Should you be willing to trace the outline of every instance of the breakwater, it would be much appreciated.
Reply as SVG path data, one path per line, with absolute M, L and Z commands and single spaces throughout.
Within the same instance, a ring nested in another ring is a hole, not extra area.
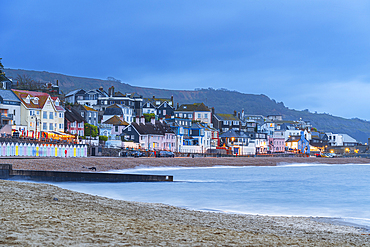
M 108 173 L 86 172 L 76 172 L 54 171 L 47 171 L 25 170 L 13 170 L 11 164 L 0 164 L 0 179 L 8 179 L 25 180 L 53 182 L 71 182 L 69 181 L 78 182 L 169 182 L 173 181 L 173 176 L 161 175 L 151 175 L 129 174 L 116 174 Z

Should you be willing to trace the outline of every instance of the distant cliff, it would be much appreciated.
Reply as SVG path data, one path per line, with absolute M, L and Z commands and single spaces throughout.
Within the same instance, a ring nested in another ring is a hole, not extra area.
M 59 86 L 61 90 L 65 94 L 75 89 L 81 88 L 88 89 L 97 88 L 101 86 L 106 90 L 111 86 L 115 86 L 115 91 L 119 91 L 123 93 L 136 92 L 146 97 L 151 97 L 153 96 L 167 98 L 174 96 L 175 103 L 188 103 L 203 102 L 210 107 L 215 107 L 217 113 L 233 113 L 235 109 L 239 113 L 243 108 L 246 114 L 258 114 L 262 115 L 281 114 L 285 120 L 297 120 L 299 119 L 311 121 L 312 125 L 321 131 L 337 133 L 345 133 L 364 143 L 367 142 L 370 135 L 370 122 L 358 119 L 347 119 L 326 114 L 317 114 L 306 111 L 299 111 L 286 108 L 282 102 L 278 103 L 264 95 L 258 95 L 241 93 L 236 91 L 229 91 L 225 89 L 218 89 L 180 90 L 171 90 L 150 88 L 136 87 L 113 79 L 105 80 L 69 76 L 55 73 L 25 70 L 11 69 L 5 69 L 6 76 L 14 80 L 19 75 L 26 75 L 36 81 L 49 82 L 55 83 L 58 79 Z

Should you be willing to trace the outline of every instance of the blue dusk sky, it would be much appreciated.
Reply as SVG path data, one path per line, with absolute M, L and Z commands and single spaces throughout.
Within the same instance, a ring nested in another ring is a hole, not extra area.
M 370 1 L 314 1 L 256 1 L 203 1 L 199 0 L 173 1 L 152 0 L 118 1 L 78 1 L 74 0 L 30 1 L 1 1 L 0 55 L 3 65 L 8 68 L 55 72 L 69 75 L 104 79 L 112 77 L 135 86 L 173 89 L 222 88 L 253 94 L 264 94 L 277 101 L 282 101 L 290 108 L 320 113 L 324 112 L 348 118 L 358 117 L 362 119 L 370 120 L 370 31 Z

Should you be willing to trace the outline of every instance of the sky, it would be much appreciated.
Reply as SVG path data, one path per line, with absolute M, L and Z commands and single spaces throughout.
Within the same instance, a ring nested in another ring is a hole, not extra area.
M 175 1 L 164 0 L 106 1 L 15 0 L 0 2 L 1 15 L 0 36 L 0 57 L 5 68 L 24 69 L 53 72 L 69 75 L 103 79 L 113 77 L 131 85 L 145 87 L 186 90 L 198 88 L 224 88 L 250 94 L 263 94 L 293 109 L 330 114 L 343 117 L 370 120 L 370 96 L 370 1 L 313 0 L 309 1 L 236 0 L 226 1 L 179 0 Z

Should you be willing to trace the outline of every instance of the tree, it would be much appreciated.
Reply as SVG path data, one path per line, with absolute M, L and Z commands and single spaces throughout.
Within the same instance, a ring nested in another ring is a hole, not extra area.
M 3 71 L 4 67 L 1 61 L 2 59 L 1 57 L 0 59 L 0 74 L 5 73 Z
M 42 83 L 34 80 L 29 76 L 25 74 L 23 75 L 19 75 L 16 77 L 17 85 L 16 83 L 16 88 L 19 89 L 30 90 L 37 91 L 45 89 L 45 85 Z
M 152 121 L 151 120 L 151 118 L 155 118 L 155 114 L 154 113 L 146 114 L 144 112 L 143 116 L 145 117 L 145 121 L 148 122 Z
M 98 127 L 87 123 L 85 123 L 84 126 L 84 132 L 85 136 L 97 137 L 98 135 Z

